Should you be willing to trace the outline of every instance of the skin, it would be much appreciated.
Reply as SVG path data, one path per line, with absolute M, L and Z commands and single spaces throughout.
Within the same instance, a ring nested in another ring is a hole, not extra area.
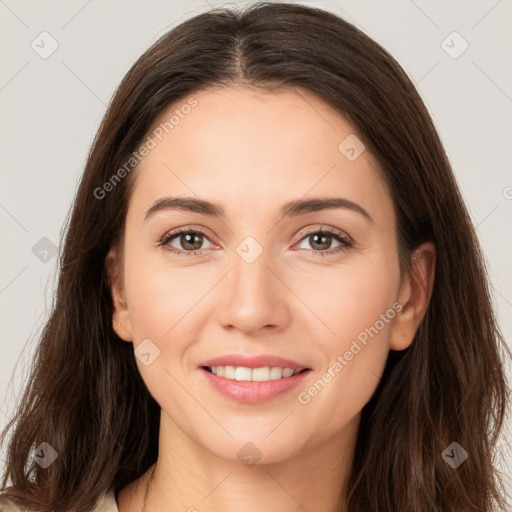
M 378 386 L 389 351 L 408 348 L 426 311 L 432 290 L 436 249 L 429 242 L 416 249 L 413 270 L 400 273 L 393 202 L 368 149 L 351 162 L 337 149 L 341 141 L 356 131 L 343 117 L 311 93 L 298 88 L 269 93 L 242 87 L 203 90 L 193 95 L 199 104 L 152 149 L 136 171 L 137 177 L 127 212 L 125 236 L 121 248 L 112 248 L 105 262 L 111 279 L 116 334 L 136 347 L 148 337 L 161 353 L 148 367 L 137 360 L 139 371 L 150 392 L 161 407 L 160 450 L 145 509 L 153 512 L 197 510 L 206 511 L 343 511 L 361 411 Z M 202 361 L 226 353 L 279 355 L 301 363 L 313 369 L 302 386 L 262 404 L 239 404 L 210 388 L 198 369 Z M 313 385 L 364 329 L 372 326 L 396 302 L 403 307 L 308 404 L 300 404 L 297 394 Z M 355 202 L 369 213 L 373 223 L 357 212 L 342 208 L 322 210 L 280 220 L 279 209 L 289 200 L 340 196 Z M 163 196 L 192 196 L 221 204 L 226 214 L 222 220 L 197 213 L 174 210 L 162 211 L 144 221 L 146 211 Z M 178 255 L 157 244 L 165 235 L 182 226 L 203 228 L 207 235 L 196 242 L 203 253 L 195 255 L 181 236 L 168 244 L 193 254 Z M 149 471 L 121 491 L 117 497 L 120 512 L 140 512 Z M 324 256 L 311 252 L 334 251 L 341 246 L 332 236 L 323 245 L 303 231 L 331 227 L 351 237 L 353 246 Z M 250 265 L 236 253 L 237 246 L 250 234 L 264 250 Z M 249 441 L 262 453 L 254 466 L 243 465 L 236 453 Z M 172 105 L 159 121 L 167 119 L 179 105 Z

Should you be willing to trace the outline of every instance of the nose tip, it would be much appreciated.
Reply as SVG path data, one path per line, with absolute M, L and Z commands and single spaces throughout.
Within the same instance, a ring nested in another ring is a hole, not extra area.
M 268 331 L 283 328 L 288 322 L 289 316 L 285 301 L 283 286 L 268 265 L 267 258 L 261 255 L 251 263 L 247 263 L 243 258 L 239 257 L 224 280 L 222 291 L 223 296 L 220 300 L 220 322 L 226 327 L 236 328 L 246 333 L 252 333 L 262 330 Z

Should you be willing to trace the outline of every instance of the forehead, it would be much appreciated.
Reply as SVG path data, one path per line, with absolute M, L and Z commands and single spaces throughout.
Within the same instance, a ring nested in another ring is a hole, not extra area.
M 354 127 L 339 113 L 312 93 L 301 88 L 289 88 L 271 92 L 244 87 L 224 87 L 198 91 L 168 107 L 155 122 L 148 134 L 155 143 L 137 169 L 133 201 L 148 205 L 164 195 L 196 195 L 226 204 L 228 215 L 230 201 L 258 211 L 261 205 L 276 199 L 280 204 L 307 195 L 345 195 L 354 201 L 374 204 L 373 208 L 390 208 L 390 200 L 376 163 L 370 152 L 364 149 L 356 159 L 347 158 L 346 147 L 352 145 L 358 153 L 362 147 Z

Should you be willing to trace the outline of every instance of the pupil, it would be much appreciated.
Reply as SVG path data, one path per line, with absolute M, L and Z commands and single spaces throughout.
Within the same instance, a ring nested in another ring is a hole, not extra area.
M 182 247 L 186 247 L 186 243 L 191 245 L 191 249 L 196 250 L 200 248 L 202 244 L 202 238 L 201 240 L 202 235 L 194 234 L 195 233 L 190 233 L 184 235 L 186 242 Z M 190 241 L 191 237 L 192 239 L 196 236 L 199 240 L 198 245 L 191 242 Z
M 329 238 L 330 237 L 325 235 L 319 234 L 314 234 L 316 235 L 312 235 L 312 236 L 314 240 L 317 238 L 324 239 L 324 240 Z M 323 245 L 323 246 L 327 245 L 328 246 L 330 244 L 326 244 L 325 240 L 324 242 L 319 242 L 319 245 Z M 315 240 L 312 244 L 313 247 L 314 245 L 318 243 Z M 325 248 L 329 248 L 327 247 L 322 247 Z

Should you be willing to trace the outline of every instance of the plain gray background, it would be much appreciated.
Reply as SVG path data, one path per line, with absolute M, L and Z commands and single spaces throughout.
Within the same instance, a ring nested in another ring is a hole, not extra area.
M 152 42 L 172 27 L 194 15 L 225 3 L 211 1 L 106 1 L 94 0 L 42 1 L 0 0 L 1 67 L 0 72 L 0 181 L 1 264 L 0 269 L 0 428 L 4 427 L 19 398 L 41 327 L 48 315 L 54 289 L 57 259 L 51 248 L 59 245 L 62 227 L 76 189 L 90 145 L 113 92 L 132 64 Z M 389 51 L 399 62 L 416 85 L 433 118 L 455 172 L 485 252 L 500 326 L 510 345 L 512 330 L 512 239 L 511 235 L 512 203 L 512 54 L 512 4 L 511 0 L 486 1 L 341 0 L 295 3 L 312 4 L 329 10 L 353 23 Z M 501 440 L 500 463 L 511 478 L 511 422 Z M 59 45 L 52 55 L 40 55 L 53 47 Z M 0 452 L 3 468 L 5 449 Z

